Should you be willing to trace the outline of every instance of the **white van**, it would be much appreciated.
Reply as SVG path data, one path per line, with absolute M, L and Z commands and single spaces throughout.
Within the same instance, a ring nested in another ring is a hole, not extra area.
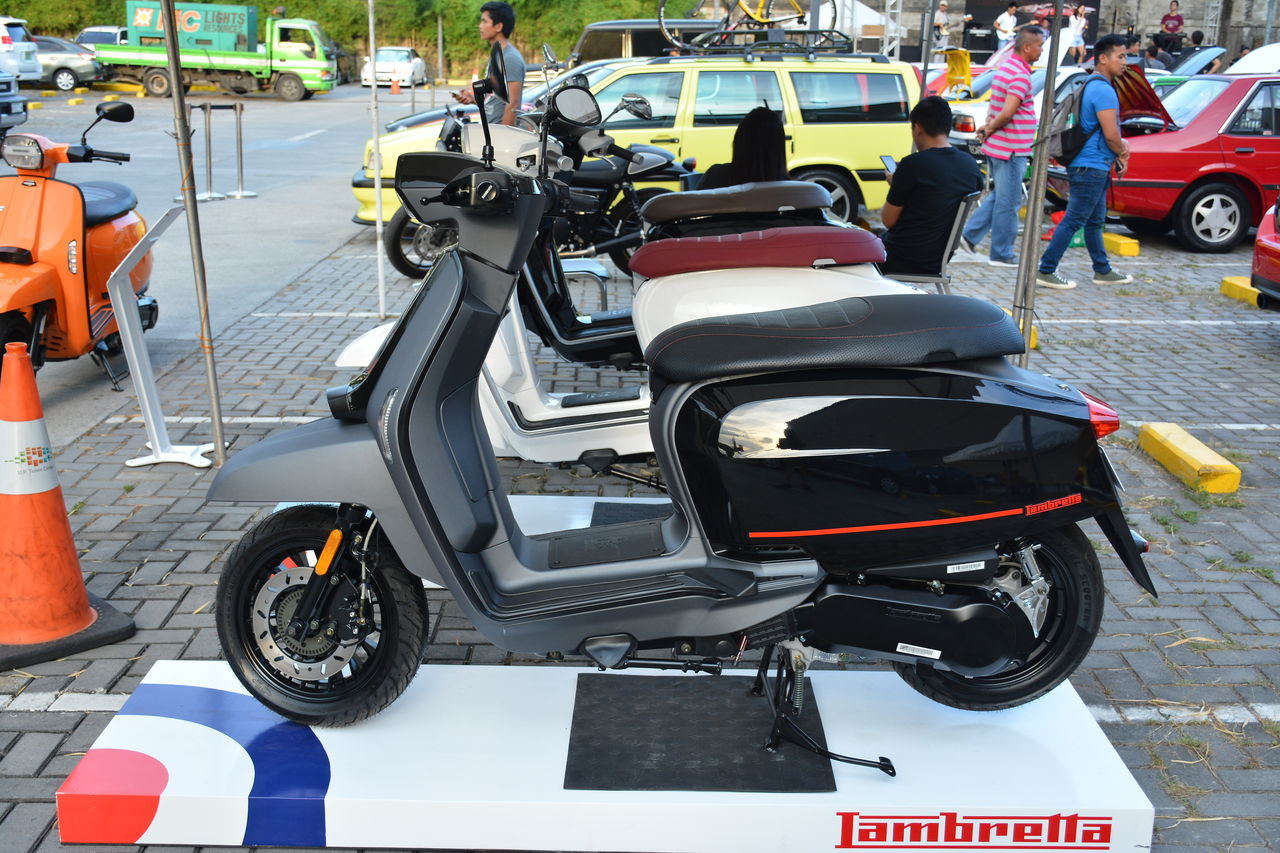
M 11 74 L 21 82 L 38 82 L 42 76 L 42 69 L 37 54 L 37 47 L 28 30 L 24 19 L 0 16 L 0 71 Z

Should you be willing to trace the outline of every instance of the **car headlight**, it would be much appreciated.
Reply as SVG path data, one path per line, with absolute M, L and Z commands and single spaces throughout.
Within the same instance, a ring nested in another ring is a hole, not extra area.
M 11 134 L 6 137 L 0 147 L 0 155 L 12 168 L 24 170 L 40 170 L 43 166 L 43 151 L 37 139 L 31 136 L 19 134 Z

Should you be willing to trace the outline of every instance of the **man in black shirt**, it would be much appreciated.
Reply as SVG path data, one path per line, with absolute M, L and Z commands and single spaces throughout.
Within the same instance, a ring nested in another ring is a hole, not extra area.
M 894 173 L 888 175 L 890 189 L 880 217 L 887 230 L 882 237 L 887 257 L 880 270 L 887 275 L 898 274 L 935 275 L 940 272 L 947 241 L 963 198 L 982 187 L 981 174 L 973 156 L 951 146 L 948 136 L 952 123 L 952 113 L 946 101 L 939 96 L 929 96 L 919 102 L 910 113 L 911 130 L 917 151 L 902 160 Z

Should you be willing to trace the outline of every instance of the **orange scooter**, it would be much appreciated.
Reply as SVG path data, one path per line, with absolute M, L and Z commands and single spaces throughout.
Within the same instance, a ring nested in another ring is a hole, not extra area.
M 0 145 L 0 155 L 18 174 L 0 177 L 0 344 L 25 341 L 37 369 L 46 361 L 65 360 L 89 354 L 106 372 L 116 388 L 125 371 L 112 365 L 111 358 L 122 351 L 114 309 L 107 293 L 107 279 L 147 230 L 144 220 L 135 212 L 137 197 L 128 187 L 107 181 L 72 184 L 54 178 L 59 164 L 98 161 L 121 163 L 129 161 L 129 154 L 97 150 L 87 145 L 87 134 L 99 121 L 128 122 L 135 116 L 131 104 L 100 103 L 95 121 L 85 130 L 79 145 L 58 143 L 35 134 L 8 134 Z M 146 294 L 153 262 L 148 253 L 130 273 L 144 330 L 154 327 L 158 314 L 157 302 Z

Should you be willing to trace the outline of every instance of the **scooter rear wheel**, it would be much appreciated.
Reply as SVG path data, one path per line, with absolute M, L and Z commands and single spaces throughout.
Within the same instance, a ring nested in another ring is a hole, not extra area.
M 1099 629 L 1103 607 L 1104 591 L 1099 562 L 1088 540 L 1078 526 L 1071 525 L 1041 535 L 1030 544 L 1040 546 L 1035 552 L 1036 566 L 1050 585 L 1048 612 L 1035 648 L 1026 660 L 1001 673 L 992 676 L 969 678 L 921 664 L 894 663 L 895 670 L 912 687 L 924 695 L 942 704 L 968 710 L 999 710 L 1027 703 L 1051 691 L 1075 670 L 1087 654 Z
M 216 623 L 223 652 L 242 684 L 264 704 L 292 721 L 310 725 L 346 725 L 379 713 L 405 690 L 421 663 L 427 636 L 427 604 L 421 581 L 404 569 L 381 535 L 374 535 L 378 557 L 369 574 L 368 601 L 363 605 L 370 629 L 356 640 L 342 641 L 342 633 L 329 631 L 346 612 L 360 606 L 359 577 L 342 579 L 318 628 L 300 639 L 285 632 L 336 519 L 332 506 L 308 505 L 287 508 L 269 517 L 238 542 L 221 574 L 217 595 Z

